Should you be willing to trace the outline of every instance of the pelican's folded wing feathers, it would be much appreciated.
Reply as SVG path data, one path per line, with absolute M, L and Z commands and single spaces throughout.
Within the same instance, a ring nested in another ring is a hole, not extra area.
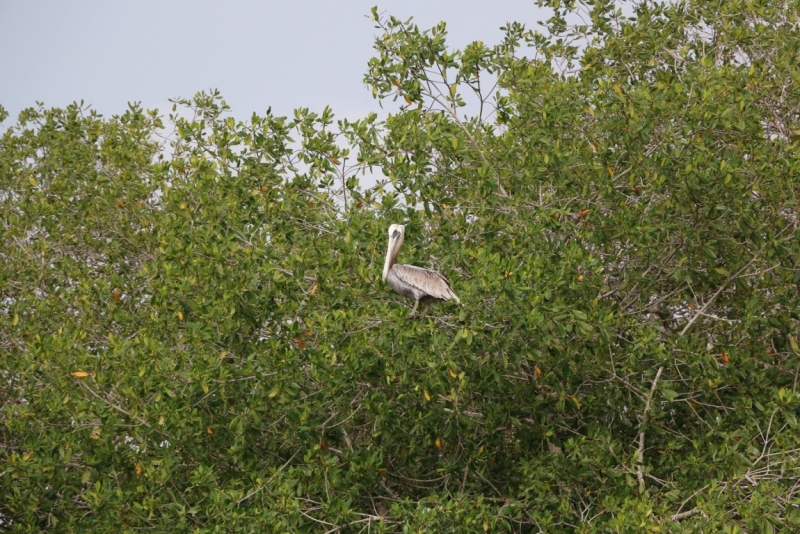
M 393 269 L 397 276 L 405 283 L 435 298 L 443 300 L 448 300 L 453 299 L 460 304 L 460 300 L 451 287 L 448 281 L 444 276 L 437 272 L 429 269 L 408 265 L 394 265 Z

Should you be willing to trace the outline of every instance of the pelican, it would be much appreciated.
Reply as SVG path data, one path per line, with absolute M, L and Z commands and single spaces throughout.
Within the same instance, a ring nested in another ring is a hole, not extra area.
M 447 279 L 439 273 L 432 270 L 410 265 L 396 265 L 396 259 L 404 238 L 404 225 L 391 224 L 388 231 L 389 241 L 382 277 L 397 294 L 415 299 L 415 304 L 409 317 L 414 316 L 420 302 L 426 305 L 425 313 L 431 302 L 444 301 L 453 299 L 460 304 L 460 300 L 451 288 Z

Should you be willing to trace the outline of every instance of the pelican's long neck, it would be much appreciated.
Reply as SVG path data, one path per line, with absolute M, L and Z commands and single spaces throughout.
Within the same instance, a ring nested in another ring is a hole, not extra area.
M 389 242 L 383 270 L 382 279 L 385 281 L 392 266 L 396 263 L 396 259 L 401 245 L 402 245 L 403 239 L 402 233 L 396 231 L 391 235 L 389 237 Z

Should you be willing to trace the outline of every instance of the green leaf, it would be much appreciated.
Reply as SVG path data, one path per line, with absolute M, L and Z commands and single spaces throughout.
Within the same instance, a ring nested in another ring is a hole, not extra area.
M 665 388 L 660 390 L 662 395 L 667 401 L 671 402 L 675 400 L 679 395 L 679 393 L 671 389 L 670 389 Z

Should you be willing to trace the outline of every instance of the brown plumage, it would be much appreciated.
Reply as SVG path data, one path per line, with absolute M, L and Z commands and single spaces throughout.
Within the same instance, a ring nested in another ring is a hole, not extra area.
M 420 302 L 427 306 L 432 302 L 444 301 L 452 299 L 459 303 L 461 302 L 450 286 L 448 280 L 438 272 L 429 269 L 408 265 L 396 265 L 396 259 L 404 238 L 404 225 L 392 224 L 389 228 L 389 244 L 382 277 L 397 294 L 416 299 L 410 316 L 414 316 Z

